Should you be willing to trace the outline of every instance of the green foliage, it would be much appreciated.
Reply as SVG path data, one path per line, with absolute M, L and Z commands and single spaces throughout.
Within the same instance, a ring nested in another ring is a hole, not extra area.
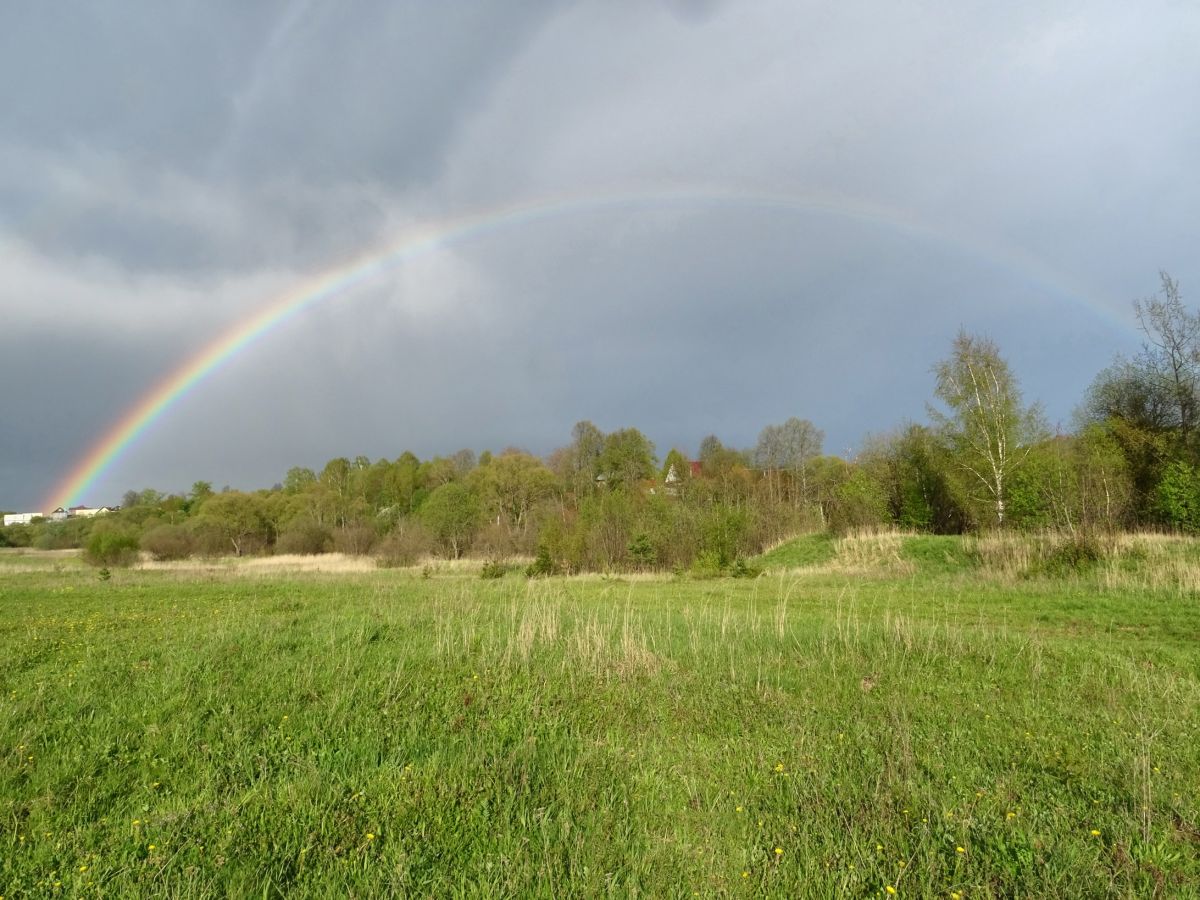
M 540 577 L 545 577 L 558 574 L 559 567 L 549 546 L 543 543 L 538 546 L 537 553 L 534 560 L 526 569 L 526 575 L 531 578 Z
M 633 490 L 641 481 L 655 477 L 655 452 L 653 443 L 635 428 L 627 428 L 608 434 L 598 460 L 599 471 L 605 476 L 610 487 Z
M 459 558 L 469 547 L 472 539 L 481 525 L 481 505 L 475 492 L 461 483 L 451 482 L 442 485 L 432 492 L 421 508 L 421 518 L 432 534 L 437 544 L 454 558 Z
M 1104 559 L 1106 555 L 1102 546 L 1094 537 L 1084 534 L 1078 534 L 1052 548 L 1049 552 L 1035 560 L 1028 572 L 1029 576 L 1057 579 L 1088 574 L 1096 568 Z
M 25 527 L 32 529 L 31 547 L 46 550 L 70 549 L 84 547 L 93 529 L 94 520 L 86 519 L 68 519 L 64 521 L 44 520 L 34 525 Z
M 844 478 L 834 492 L 832 500 L 828 503 L 827 520 L 830 529 L 836 533 L 843 533 L 856 528 L 873 528 L 883 526 L 889 522 L 889 512 L 886 493 L 881 485 L 862 467 L 852 466 L 847 468 Z
M 649 569 L 654 568 L 658 560 L 657 552 L 648 535 L 644 532 L 640 532 L 633 537 L 628 546 L 628 555 L 635 568 L 642 569 Z
M 950 357 L 934 366 L 937 379 L 936 395 L 947 408 L 946 414 L 930 407 L 929 412 L 978 503 L 990 513 L 984 518 L 999 527 L 1005 524 L 1010 478 L 1024 463 L 1031 447 L 1044 438 L 1046 429 L 1040 407 L 1024 407 L 1017 380 L 993 340 L 960 331 L 954 341 Z
M 130 532 L 109 527 L 99 527 L 94 529 L 87 542 L 84 555 L 85 560 L 93 566 L 116 567 L 128 567 L 138 559 L 139 542 L 137 536 Z
M 673 470 L 676 485 L 689 479 L 691 474 L 691 467 L 688 459 L 680 450 L 673 448 L 667 453 L 659 472 L 659 480 L 665 483 Z
M 510 530 L 524 532 L 529 527 L 531 515 L 538 504 L 554 495 L 556 491 L 555 477 L 542 461 L 531 455 L 520 451 L 509 451 L 491 459 L 487 465 L 475 469 L 470 475 L 469 481 L 480 497 L 482 509 L 489 518 L 504 523 Z
M 715 505 L 704 511 L 700 526 L 700 554 L 714 561 L 718 570 L 724 571 L 736 560 L 752 549 L 751 525 L 751 515 L 743 508 Z
M 34 528 L 29 525 L 13 525 L 9 526 L 0 526 L 0 547 L 20 548 L 31 546 L 34 535 Z
M 237 491 L 226 491 L 211 497 L 204 502 L 198 515 L 193 521 L 198 547 L 222 548 L 224 552 L 232 551 L 237 556 L 261 552 L 269 546 L 274 536 L 267 500 L 259 494 L 250 494 Z
M 697 579 L 714 579 L 721 576 L 723 568 L 719 554 L 713 550 L 703 550 L 695 556 L 689 570 L 690 577 Z
M 734 578 L 756 578 L 763 574 L 763 569 L 749 563 L 746 559 L 739 557 L 729 569 L 729 575 Z
M 1192 533 L 1200 532 L 1200 469 L 1182 461 L 1176 461 L 1167 466 L 1157 487 L 1157 495 L 1158 507 L 1163 523 L 1173 528 Z
M 491 559 L 485 562 L 480 571 L 480 578 L 484 580 L 493 580 L 503 578 L 508 570 L 508 566 L 500 560 Z

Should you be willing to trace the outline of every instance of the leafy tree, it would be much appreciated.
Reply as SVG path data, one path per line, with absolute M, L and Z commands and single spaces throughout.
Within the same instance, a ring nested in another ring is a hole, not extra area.
M 598 460 L 600 470 L 605 476 L 610 486 L 632 488 L 639 482 L 653 477 L 655 470 L 655 453 L 653 443 L 635 428 L 624 428 L 610 434 L 605 438 L 603 449 Z
M 961 331 L 954 340 L 950 357 L 935 366 L 937 396 L 949 410 L 947 414 L 931 407 L 930 413 L 952 452 L 954 460 L 977 491 L 976 497 L 991 507 L 996 525 L 1004 526 L 1009 477 L 1025 460 L 1034 444 L 1044 436 L 1046 430 L 1039 407 L 1024 407 L 1016 379 L 993 341 Z
M 228 491 L 216 495 L 205 502 L 195 521 L 220 536 L 226 545 L 238 556 L 263 549 L 270 543 L 273 536 L 266 502 L 262 496 L 238 491 Z
M 317 480 L 316 474 L 308 467 L 293 467 L 287 470 L 283 483 L 283 490 L 289 494 L 298 494 L 310 488 Z
M 465 552 L 481 523 L 481 506 L 475 492 L 460 482 L 451 482 L 437 487 L 429 496 L 421 508 L 421 518 L 441 547 L 457 559 Z
M 809 421 L 792 417 L 780 425 L 768 425 L 761 432 L 753 454 L 755 464 L 764 470 L 771 485 L 773 497 L 779 500 L 782 490 L 781 473 L 788 472 L 794 482 L 793 503 L 807 502 L 809 498 L 808 478 L 813 459 L 821 455 L 824 434 Z
M 1166 272 L 1160 272 L 1161 286 L 1159 295 L 1135 302 L 1135 309 L 1140 326 L 1146 338 L 1142 356 L 1143 369 L 1150 378 L 1150 384 L 1171 412 L 1174 426 L 1178 429 L 1181 445 L 1186 451 L 1191 449 L 1196 428 L 1197 409 L 1200 404 L 1200 313 L 1191 313 L 1184 307 L 1178 285 Z
M 942 534 L 957 534 L 965 530 L 970 522 L 969 512 L 965 509 L 963 492 L 948 454 L 928 427 L 913 424 L 890 436 L 868 444 L 861 457 L 868 468 L 874 472 L 886 492 L 891 519 L 901 528 L 922 530 Z
M 562 476 L 576 497 L 582 497 L 594 490 L 597 476 L 601 474 L 600 458 L 605 446 L 605 434 L 591 422 L 585 420 L 576 423 L 572 429 L 572 441 L 559 456 Z
M 552 496 L 555 491 L 556 479 L 542 461 L 527 453 L 515 450 L 508 450 L 485 466 L 478 467 L 471 474 L 469 481 L 477 488 L 485 511 L 499 522 L 504 522 L 510 529 L 524 532 L 528 527 L 531 513 L 536 504 Z

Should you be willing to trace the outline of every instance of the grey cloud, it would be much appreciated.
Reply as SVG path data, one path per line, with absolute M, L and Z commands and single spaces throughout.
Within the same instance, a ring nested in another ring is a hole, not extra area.
M 711 430 L 733 444 L 750 444 L 763 424 L 797 414 L 815 420 L 838 453 L 908 417 L 923 420 L 932 365 L 959 327 L 991 333 L 1011 359 L 1028 393 L 1064 423 L 1090 378 L 1115 353 L 1137 346 L 1128 302 L 1155 289 L 1157 269 L 1169 268 L 1192 299 L 1200 295 L 1192 226 L 1200 185 L 1191 175 L 1200 122 L 1189 111 L 1200 90 L 1200 10 L 1184 4 L 1035 3 L 677 3 L 578 3 L 461 7 L 453 4 L 241 5 L 14 7 L 0 29 L 0 293 L 4 382 L 23 388 L 0 396 L 0 505 L 46 487 L 143 390 L 241 318 L 338 264 L 423 222 L 541 197 L 641 195 L 644 200 L 484 230 L 421 255 L 364 288 L 336 296 L 269 333 L 186 396 L 108 474 L 94 503 L 146 484 L 184 490 L 196 477 L 248 487 L 275 482 L 289 466 L 344 454 L 434 453 L 517 443 L 541 452 L 565 441 L 575 419 L 644 427 L 661 447 L 692 447 Z M 648 198 L 667 188 L 827 200 L 831 208 L 707 201 L 658 203 Z M 46 374 L 35 360 L 65 354 L 72 360 Z

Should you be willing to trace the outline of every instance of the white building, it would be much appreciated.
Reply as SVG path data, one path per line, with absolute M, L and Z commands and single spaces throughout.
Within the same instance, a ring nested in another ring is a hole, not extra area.
M 3 517 L 3 526 L 16 525 L 27 525 L 31 523 L 34 518 L 41 517 L 42 514 L 37 512 L 21 513 L 5 514 Z

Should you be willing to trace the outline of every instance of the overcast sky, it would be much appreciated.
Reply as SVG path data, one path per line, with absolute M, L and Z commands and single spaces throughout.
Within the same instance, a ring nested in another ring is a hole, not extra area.
M 542 453 L 567 442 L 572 423 L 587 418 L 606 430 L 637 425 L 660 447 L 693 452 L 706 433 L 748 447 L 764 425 L 800 415 L 826 431 L 826 451 L 851 454 L 867 434 L 925 418 L 934 365 L 961 327 L 996 339 L 1032 399 L 1063 427 L 1096 371 L 1139 344 L 1130 303 L 1157 290 L 1160 268 L 1176 276 L 1190 305 L 1199 297 L 1200 5 L 1194 2 L 771 2 L 273 3 L 6 3 L 0 20 L 0 509 L 35 509 L 68 470 L 139 397 L 227 329 L 331 267 L 391 243 L 415 226 L 530 202 L 558 202 L 553 214 L 456 235 L 363 286 L 337 294 L 265 334 L 176 403 L 78 500 L 113 504 L 128 487 L 183 491 L 198 479 L 248 488 L 272 485 L 294 464 L 318 467 L 334 455 L 421 456 L 517 445 Z

